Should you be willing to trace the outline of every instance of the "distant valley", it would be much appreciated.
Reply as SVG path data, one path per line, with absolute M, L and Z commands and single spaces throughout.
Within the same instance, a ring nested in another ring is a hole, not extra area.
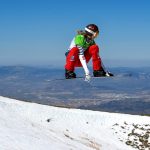
M 150 114 L 150 68 L 109 68 L 116 76 L 112 78 L 93 78 L 90 83 L 85 82 L 83 78 L 79 78 L 74 80 L 64 80 L 64 68 L 42 67 L 13 66 L 0 66 L 0 95 L 3 96 L 22 100 L 27 101 L 49 105 L 64 107 L 78 108 L 83 109 L 88 109 L 102 111 L 115 112 L 135 114 Z M 77 69 L 76 72 L 79 77 L 83 77 L 83 69 Z

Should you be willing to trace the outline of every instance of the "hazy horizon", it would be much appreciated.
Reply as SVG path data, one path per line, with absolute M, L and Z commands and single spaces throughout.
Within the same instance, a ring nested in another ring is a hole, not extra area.
M 126 60 L 128 61 L 124 60 L 103 60 L 104 66 L 109 67 L 107 68 L 122 67 L 136 67 L 134 68 L 139 67 L 150 67 L 150 60 Z M 57 63 L 53 61 L 54 62 L 50 61 L 52 62 L 41 62 L 43 63 L 37 62 L 32 63 L 34 62 L 31 63 L 31 62 L 26 63 L 28 62 L 21 63 L 19 62 L 13 62 L 9 63 L 3 62 L 0 61 L 0 66 L 44 66 L 42 67 L 46 66 L 50 66 L 55 67 L 64 68 L 65 61 L 59 62 L 57 62 Z M 92 67 L 92 62 L 91 62 L 87 65 L 90 67 Z

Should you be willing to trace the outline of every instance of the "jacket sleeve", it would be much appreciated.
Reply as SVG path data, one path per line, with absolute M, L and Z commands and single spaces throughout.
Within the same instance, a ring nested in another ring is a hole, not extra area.
M 88 68 L 87 65 L 84 55 L 84 51 L 85 51 L 83 47 L 84 43 L 84 39 L 85 40 L 83 35 L 77 35 L 75 38 L 75 43 L 79 50 L 79 58 L 84 70 L 86 75 L 89 75 L 90 73 Z
M 87 65 L 84 55 L 79 55 L 79 58 L 85 72 L 85 75 L 89 75 L 90 73 L 88 68 Z

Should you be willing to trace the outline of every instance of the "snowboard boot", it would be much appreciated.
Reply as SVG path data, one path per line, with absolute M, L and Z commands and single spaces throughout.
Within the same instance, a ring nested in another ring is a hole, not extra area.
M 93 72 L 93 76 L 96 77 L 101 77 L 106 76 L 106 73 L 103 69 L 103 68 L 100 70 L 94 70 Z
M 76 75 L 73 71 L 65 70 L 65 78 L 68 79 L 76 78 Z

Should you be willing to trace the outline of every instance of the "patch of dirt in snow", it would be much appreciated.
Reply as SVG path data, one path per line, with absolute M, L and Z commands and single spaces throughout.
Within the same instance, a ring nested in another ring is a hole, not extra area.
M 141 124 L 143 125 L 137 124 L 129 124 L 126 122 L 122 123 L 124 124 L 114 124 L 112 128 L 120 141 L 123 142 L 132 147 L 139 150 L 150 150 L 150 124 Z
M 94 150 L 100 150 L 101 146 L 101 145 L 97 143 L 94 139 L 87 137 L 83 136 L 79 137 L 73 137 L 73 134 L 72 136 L 70 132 L 69 134 L 69 130 L 67 128 L 66 131 L 63 133 L 65 137 L 69 138 L 69 139 L 80 143 L 84 145 L 93 149 Z
M 84 144 L 96 150 L 100 150 L 101 145 L 96 142 L 95 141 L 94 139 L 90 139 L 86 137 L 82 137 Z

